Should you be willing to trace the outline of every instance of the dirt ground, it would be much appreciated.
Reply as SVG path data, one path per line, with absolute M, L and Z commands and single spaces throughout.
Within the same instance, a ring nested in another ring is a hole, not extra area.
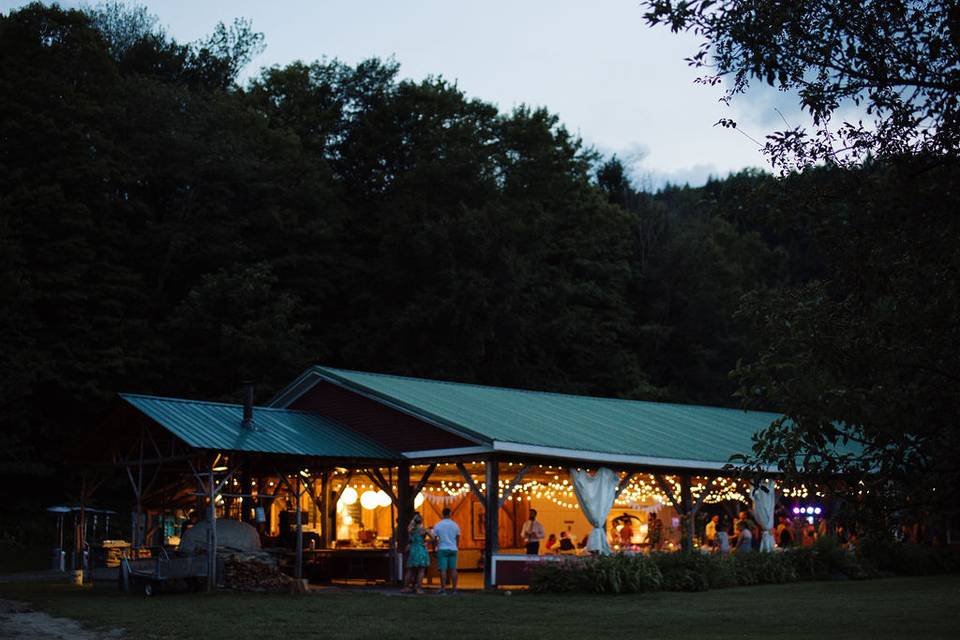
M 95 632 L 83 629 L 77 621 L 67 618 L 54 617 L 42 612 L 34 611 L 28 604 L 16 601 L 0 599 L 0 638 L 8 639 L 43 640 L 118 640 L 124 637 L 122 630 L 117 629 L 105 633 Z

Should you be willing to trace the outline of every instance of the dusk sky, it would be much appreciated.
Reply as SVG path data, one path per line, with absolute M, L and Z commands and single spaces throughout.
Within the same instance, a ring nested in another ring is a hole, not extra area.
M 793 125 L 798 113 L 795 103 L 772 91 L 758 91 L 728 107 L 718 102 L 722 89 L 693 84 L 698 74 L 682 60 L 696 51 L 695 38 L 645 26 L 642 9 L 636 0 L 604 0 L 588 3 L 569 0 L 464 3 L 434 0 L 404 2 L 380 0 L 360 1 L 150 0 L 142 2 L 176 40 L 189 43 L 210 33 L 217 22 L 230 23 L 234 17 L 247 17 L 266 38 L 266 50 L 246 69 L 245 76 L 255 74 L 260 67 L 331 57 L 352 64 L 369 57 L 393 57 L 401 64 L 401 76 L 417 79 L 436 74 L 456 82 L 467 95 L 493 102 L 503 111 L 523 103 L 550 108 L 572 132 L 605 154 L 618 153 L 642 186 L 660 186 L 666 181 L 700 184 L 711 174 L 719 177 L 748 166 L 768 167 L 757 147 L 744 133 L 758 140 L 783 123 L 776 106 Z M 734 117 L 743 133 L 714 126 L 720 117 Z M 0 0 L 4 13 L 26 2 Z M 61 2 L 64 7 L 97 3 Z

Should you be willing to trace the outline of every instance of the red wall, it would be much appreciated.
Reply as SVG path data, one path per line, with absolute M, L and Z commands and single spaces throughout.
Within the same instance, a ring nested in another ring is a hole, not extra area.
M 395 451 L 410 451 L 475 446 L 475 443 L 336 385 L 321 381 L 287 408 L 296 410 L 313 411 L 330 417 Z

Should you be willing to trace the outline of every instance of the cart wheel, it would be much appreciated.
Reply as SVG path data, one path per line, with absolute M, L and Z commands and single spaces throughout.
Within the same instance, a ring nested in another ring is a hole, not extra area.
M 143 584 L 143 592 L 144 596 L 149 597 L 154 594 L 154 585 L 148 581 Z

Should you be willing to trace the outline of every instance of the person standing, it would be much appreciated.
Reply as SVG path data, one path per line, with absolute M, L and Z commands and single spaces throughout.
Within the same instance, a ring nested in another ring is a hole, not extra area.
M 737 532 L 737 540 L 736 553 L 753 552 L 753 536 L 750 528 L 747 522 L 741 520 L 737 522 L 736 526 Z
M 647 542 L 649 543 L 651 551 L 658 551 L 661 549 L 663 529 L 662 522 L 655 512 L 650 512 L 648 519 L 648 525 Z
M 407 592 L 414 591 L 419 594 L 423 593 L 422 585 L 424 575 L 430 563 L 429 555 L 426 545 L 426 539 L 430 537 L 429 532 L 424 528 L 421 514 L 415 512 L 408 527 L 409 541 L 407 564 L 407 584 L 402 591 Z
M 623 548 L 629 548 L 632 544 L 633 536 L 634 534 L 629 517 L 623 523 L 619 532 L 620 543 Z
M 705 530 L 705 538 L 707 546 L 711 549 L 714 549 L 716 545 L 717 535 L 717 527 L 720 519 L 718 515 L 714 515 L 706 525 Z
M 461 533 L 459 526 L 451 519 L 451 509 L 445 507 L 442 511 L 442 519 L 433 528 L 433 534 L 437 542 L 437 549 L 436 554 L 438 567 L 440 575 L 440 594 L 445 594 L 448 574 L 450 577 L 450 593 L 456 593 L 458 578 L 457 565 L 459 541 Z
M 729 522 L 725 515 L 720 524 L 717 533 L 717 550 L 722 555 L 729 553 L 731 548 L 729 529 Z
M 523 525 L 521 534 L 526 546 L 526 554 L 531 555 L 539 555 L 540 542 L 545 536 L 545 531 L 543 525 L 536 520 L 537 512 L 534 508 L 529 510 L 529 518 Z

